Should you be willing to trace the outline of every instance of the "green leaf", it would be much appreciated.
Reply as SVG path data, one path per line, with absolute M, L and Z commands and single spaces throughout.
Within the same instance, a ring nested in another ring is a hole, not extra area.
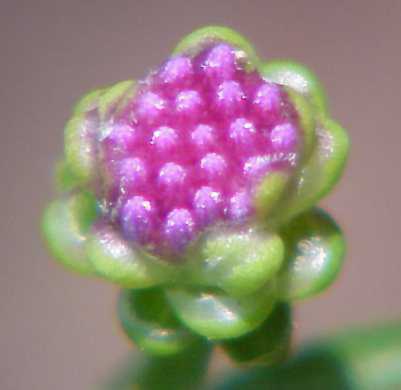
M 153 286 L 160 283 L 168 278 L 172 274 L 173 270 L 168 264 L 147 255 L 139 249 L 134 248 L 122 238 L 119 232 L 112 226 L 106 223 L 102 222 L 95 226 L 88 238 L 86 249 L 89 260 L 97 274 L 106 279 L 123 287 L 130 288 L 143 288 Z
M 279 277 L 280 295 L 283 300 L 291 300 L 302 299 L 316 294 L 328 287 L 335 279 L 341 268 L 345 252 L 345 242 L 342 233 L 336 224 L 326 213 L 319 209 L 314 209 L 309 212 L 301 215 L 288 224 L 282 231 L 282 235 L 287 250 L 286 263 Z
M 238 363 L 271 365 L 283 361 L 287 356 L 289 352 L 292 329 L 291 309 L 289 305 L 280 303 L 275 308 L 266 320 L 255 330 L 241 337 L 223 341 L 221 345 L 224 350 L 234 361 Z
M 318 121 L 316 133 L 317 133 L 317 144 L 314 151 L 300 172 L 289 191 L 287 196 L 280 206 L 280 211 L 278 217 L 281 221 L 288 221 L 296 215 L 310 208 L 331 191 L 340 178 L 346 163 L 349 147 L 349 142 L 345 130 L 339 125 L 330 119 L 324 118 Z
M 123 290 L 120 295 L 118 307 L 118 312 L 120 321 L 123 328 L 128 337 L 135 342 L 140 349 L 152 355 L 161 356 L 173 355 L 181 352 L 199 339 L 182 326 L 173 313 L 165 297 L 164 292 L 160 289 L 146 289 L 144 290 Z
M 67 267 L 82 274 L 91 274 L 93 270 L 89 262 L 85 250 L 85 245 L 89 229 L 97 215 L 97 208 L 95 198 L 87 192 L 75 194 L 66 199 L 58 200 L 50 204 L 45 213 L 43 218 L 42 227 L 43 233 L 49 249 L 53 256 L 60 262 Z
M 206 26 L 192 32 L 181 40 L 173 51 L 173 54 L 178 54 L 182 53 L 194 55 L 204 48 L 206 46 L 212 43 L 221 41 L 232 45 L 242 51 L 246 54 L 246 64 L 250 69 L 256 67 L 260 67 L 260 61 L 253 47 L 248 40 L 247 40 L 241 35 L 235 31 L 229 28 L 221 26 Z
M 253 294 L 238 298 L 235 298 L 219 291 L 172 288 L 166 290 L 167 297 L 174 310 L 179 318 L 185 325 L 196 333 L 210 339 L 227 339 L 240 336 L 253 330 L 262 323 L 272 310 L 275 302 L 275 292 L 274 283 L 271 283 Z
M 200 244 L 198 258 L 191 271 L 194 281 L 201 285 L 220 288 L 230 295 L 238 296 L 249 295 L 260 289 L 276 275 L 281 266 L 284 254 L 284 248 L 280 237 L 259 228 L 249 227 L 239 230 L 233 230 L 220 226 L 215 230 L 210 232 Z
M 328 114 L 327 101 L 322 85 L 315 75 L 306 66 L 287 60 L 275 60 L 263 64 L 261 71 L 263 75 L 266 79 L 276 83 L 290 87 L 308 99 L 318 111 L 324 114 Z

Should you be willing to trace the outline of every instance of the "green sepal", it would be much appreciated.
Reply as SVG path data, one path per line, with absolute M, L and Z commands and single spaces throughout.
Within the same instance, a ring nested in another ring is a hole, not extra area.
M 76 177 L 64 159 L 56 164 L 55 173 L 55 181 L 56 189 L 61 193 L 70 191 L 77 187 L 80 183 L 79 179 Z
M 286 88 L 286 92 L 298 115 L 298 119 L 301 132 L 302 130 L 302 152 L 303 160 L 307 159 L 310 155 L 315 146 L 316 142 L 316 124 L 314 112 L 312 107 L 308 100 L 301 94 L 294 90 L 290 88 Z
M 265 321 L 255 330 L 241 337 L 223 341 L 221 345 L 225 351 L 235 362 L 245 364 L 256 364 L 271 365 L 284 361 L 288 355 L 290 347 L 292 330 L 292 322 L 291 309 L 288 304 L 278 303 Z
M 130 99 L 134 96 L 136 89 L 135 87 L 136 83 L 134 80 L 124 80 L 113 85 L 103 90 L 102 94 L 98 97 L 98 107 L 100 120 L 103 122 L 107 120 L 112 115 L 117 115 Z
M 95 270 L 96 274 L 107 280 L 126 288 L 144 288 L 153 286 L 158 284 L 169 278 L 173 271 L 172 267 L 167 263 L 156 259 L 146 254 L 141 250 L 130 245 L 113 226 L 104 222 L 99 222 L 92 230 L 88 238 L 86 249 L 89 260 Z
M 75 115 L 84 113 L 92 110 L 97 109 L 98 101 L 98 99 L 105 89 L 104 88 L 100 88 L 98 89 L 92 90 L 87 93 L 81 97 L 75 105 L 73 109 L 73 114 Z
M 221 26 L 206 26 L 192 32 L 181 40 L 176 47 L 173 52 L 174 55 L 183 53 L 191 55 L 195 55 L 206 46 L 212 43 L 219 42 L 225 42 L 237 48 L 246 54 L 246 62 L 245 64 L 248 69 L 259 68 L 261 63 L 253 47 L 250 42 L 237 32 L 227 27 Z
M 317 136 L 317 143 L 313 152 L 301 170 L 280 207 L 280 215 L 278 216 L 282 222 L 288 221 L 295 216 L 315 205 L 318 201 L 331 191 L 340 178 L 346 164 L 349 147 L 349 141 L 346 132 L 340 125 L 328 118 L 322 118 L 318 120 L 316 132 Z
M 173 355 L 181 352 L 192 344 L 198 338 L 181 325 L 172 311 L 165 297 L 163 290 L 155 288 L 154 289 L 134 290 L 123 290 L 120 295 L 118 305 L 118 314 L 120 322 L 127 336 L 142 350 L 152 355 L 161 356 Z
M 262 65 L 261 72 L 264 78 L 270 81 L 290 87 L 305 97 L 311 102 L 315 109 L 323 114 L 328 114 L 327 99 L 323 87 L 313 72 L 303 65 L 292 61 L 284 60 L 273 60 Z
M 289 183 L 290 177 L 287 173 L 283 172 L 270 172 L 263 179 L 256 189 L 253 203 L 254 205 L 257 218 L 261 220 L 265 220 L 274 209 L 276 205 L 280 200 L 283 193 L 286 189 Z
M 66 162 L 71 175 L 75 177 L 79 183 L 84 184 L 94 179 L 96 170 L 96 148 L 95 141 L 98 123 L 96 115 L 90 114 L 84 112 L 75 115 L 70 118 L 66 124 L 64 132 L 64 138 L 65 140 L 64 147 Z
M 83 274 L 91 274 L 93 270 L 87 258 L 85 247 L 88 232 L 97 215 L 97 208 L 96 201 L 93 195 L 87 192 L 75 193 L 68 198 L 55 201 L 49 205 L 44 214 L 42 225 L 43 234 L 48 247 L 55 259 L 70 269 Z
M 263 287 L 253 294 L 242 297 L 235 298 L 220 291 L 213 290 L 203 290 L 187 288 L 170 288 L 166 290 L 167 297 L 172 307 L 181 321 L 194 332 L 209 339 L 226 339 L 238 337 L 253 330 L 262 323 L 272 310 L 275 302 L 275 284 L 272 283 Z
M 316 208 L 299 216 L 288 224 L 282 231 L 281 235 L 285 243 L 287 251 L 286 256 L 286 263 L 280 274 L 278 282 L 281 299 L 290 301 L 310 297 L 320 292 L 329 286 L 333 282 L 340 271 L 345 253 L 345 241 L 342 232 L 328 214 L 321 210 Z
M 198 259 L 191 269 L 192 280 L 195 284 L 218 288 L 229 294 L 237 297 L 251 294 L 260 289 L 276 275 L 282 264 L 284 253 L 284 246 L 279 236 L 254 227 L 249 227 L 237 230 L 227 228 L 220 226 L 206 235 L 199 247 Z

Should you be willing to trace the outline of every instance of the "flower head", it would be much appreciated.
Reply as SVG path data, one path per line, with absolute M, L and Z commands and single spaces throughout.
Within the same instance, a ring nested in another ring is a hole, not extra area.
M 332 238 L 338 231 L 329 218 L 312 208 L 317 201 L 331 189 L 343 168 L 348 146 L 344 130 L 329 118 L 325 99 L 318 81 L 305 67 L 290 62 L 274 61 L 265 63 L 259 60 L 250 44 L 237 33 L 222 27 L 207 27 L 194 32 L 184 39 L 166 61 L 140 81 L 126 81 L 89 93 L 78 104 L 65 130 L 65 159 L 59 170 L 60 181 L 68 195 L 50 206 L 45 215 L 45 235 L 55 256 L 65 264 L 77 270 L 102 276 L 125 287 L 134 288 L 168 285 L 167 299 L 183 323 L 196 332 L 211 338 L 233 337 L 250 331 L 267 317 L 278 299 L 292 299 L 309 295 L 326 286 L 342 258 L 342 240 Z M 321 259 L 310 266 L 313 256 Z
M 100 178 L 103 183 L 101 195 L 107 205 L 104 211 L 133 245 L 138 245 L 165 258 L 179 259 L 190 244 L 209 228 L 218 223 L 234 226 L 247 224 L 256 217 L 253 199 L 263 178 L 272 174 L 291 175 L 295 169 L 302 153 L 302 131 L 297 112 L 284 86 L 265 80 L 257 70 L 247 71 L 240 50 L 229 43 L 211 42 L 194 55 L 182 53 L 174 55 L 137 85 L 135 94 L 121 111 L 108 118 L 104 135 L 96 141 L 99 164 L 108 175 Z

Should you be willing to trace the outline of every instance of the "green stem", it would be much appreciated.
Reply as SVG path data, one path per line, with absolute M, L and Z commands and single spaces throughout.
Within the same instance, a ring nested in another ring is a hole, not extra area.
M 206 377 L 207 371 L 207 367 L 211 351 L 211 345 L 204 341 L 197 341 L 182 352 L 175 355 L 167 356 L 152 356 L 141 353 L 140 357 L 136 356 L 131 358 L 116 374 L 112 380 L 105 386 L 105 390 L 168 390 L 172 389 L 177 390 L 200 389 Z
M 139 372 L 137 383 L 142 390 L 155 390 L 174 389 L 178 390 L 195 389 L 201 385 L 207 371 L 207 365 L 211 347 L 205 342 L 199 342 L 181 353 L 170 357 L 148 357 Z

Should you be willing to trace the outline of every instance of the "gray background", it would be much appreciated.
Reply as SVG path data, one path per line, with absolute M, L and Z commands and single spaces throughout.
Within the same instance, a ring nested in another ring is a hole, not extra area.
M 329 92 L 333 116 L 349 130 L 353 146 L 347 171 L 336 191 L 323 202 L 343 226 L 350 243 L 345 268 L 337 284 L 319 298 L 298 305 L 296 323 L 298 341 L 347 326 L 398 316 L 401 311 L 400 262 L 399 256 L 401 187 L 400 183 L 401 99 L 401 1 L 180 1 L 42 1 L 2 0 L 0 7 L 1 80 L 0 97 L 1 138 L 0 147 L 1 192 L 0 197 L 1 261 L 0 284 L 0 388 L 5 390 L 24 389 L 87 389 L 93 387 L 131 347 L 120 333 L 114 314 L 117 289 L 104 282 L 78 277 L 69 273 L 51 261 L 41 242 L 38 226 L 43 207 L 53 196 L 51 179 L 52 165 L 62 151 L 62 129 L 74 101 L 84 92 L 94 87 L 124 79 L 142 77 L 149 67 L 160 63 L 181 36 L 204 24 L 226 24 L 237 29 L 253 41 L 261 56 L 293 58 L 308 65 L 317 72 Z

